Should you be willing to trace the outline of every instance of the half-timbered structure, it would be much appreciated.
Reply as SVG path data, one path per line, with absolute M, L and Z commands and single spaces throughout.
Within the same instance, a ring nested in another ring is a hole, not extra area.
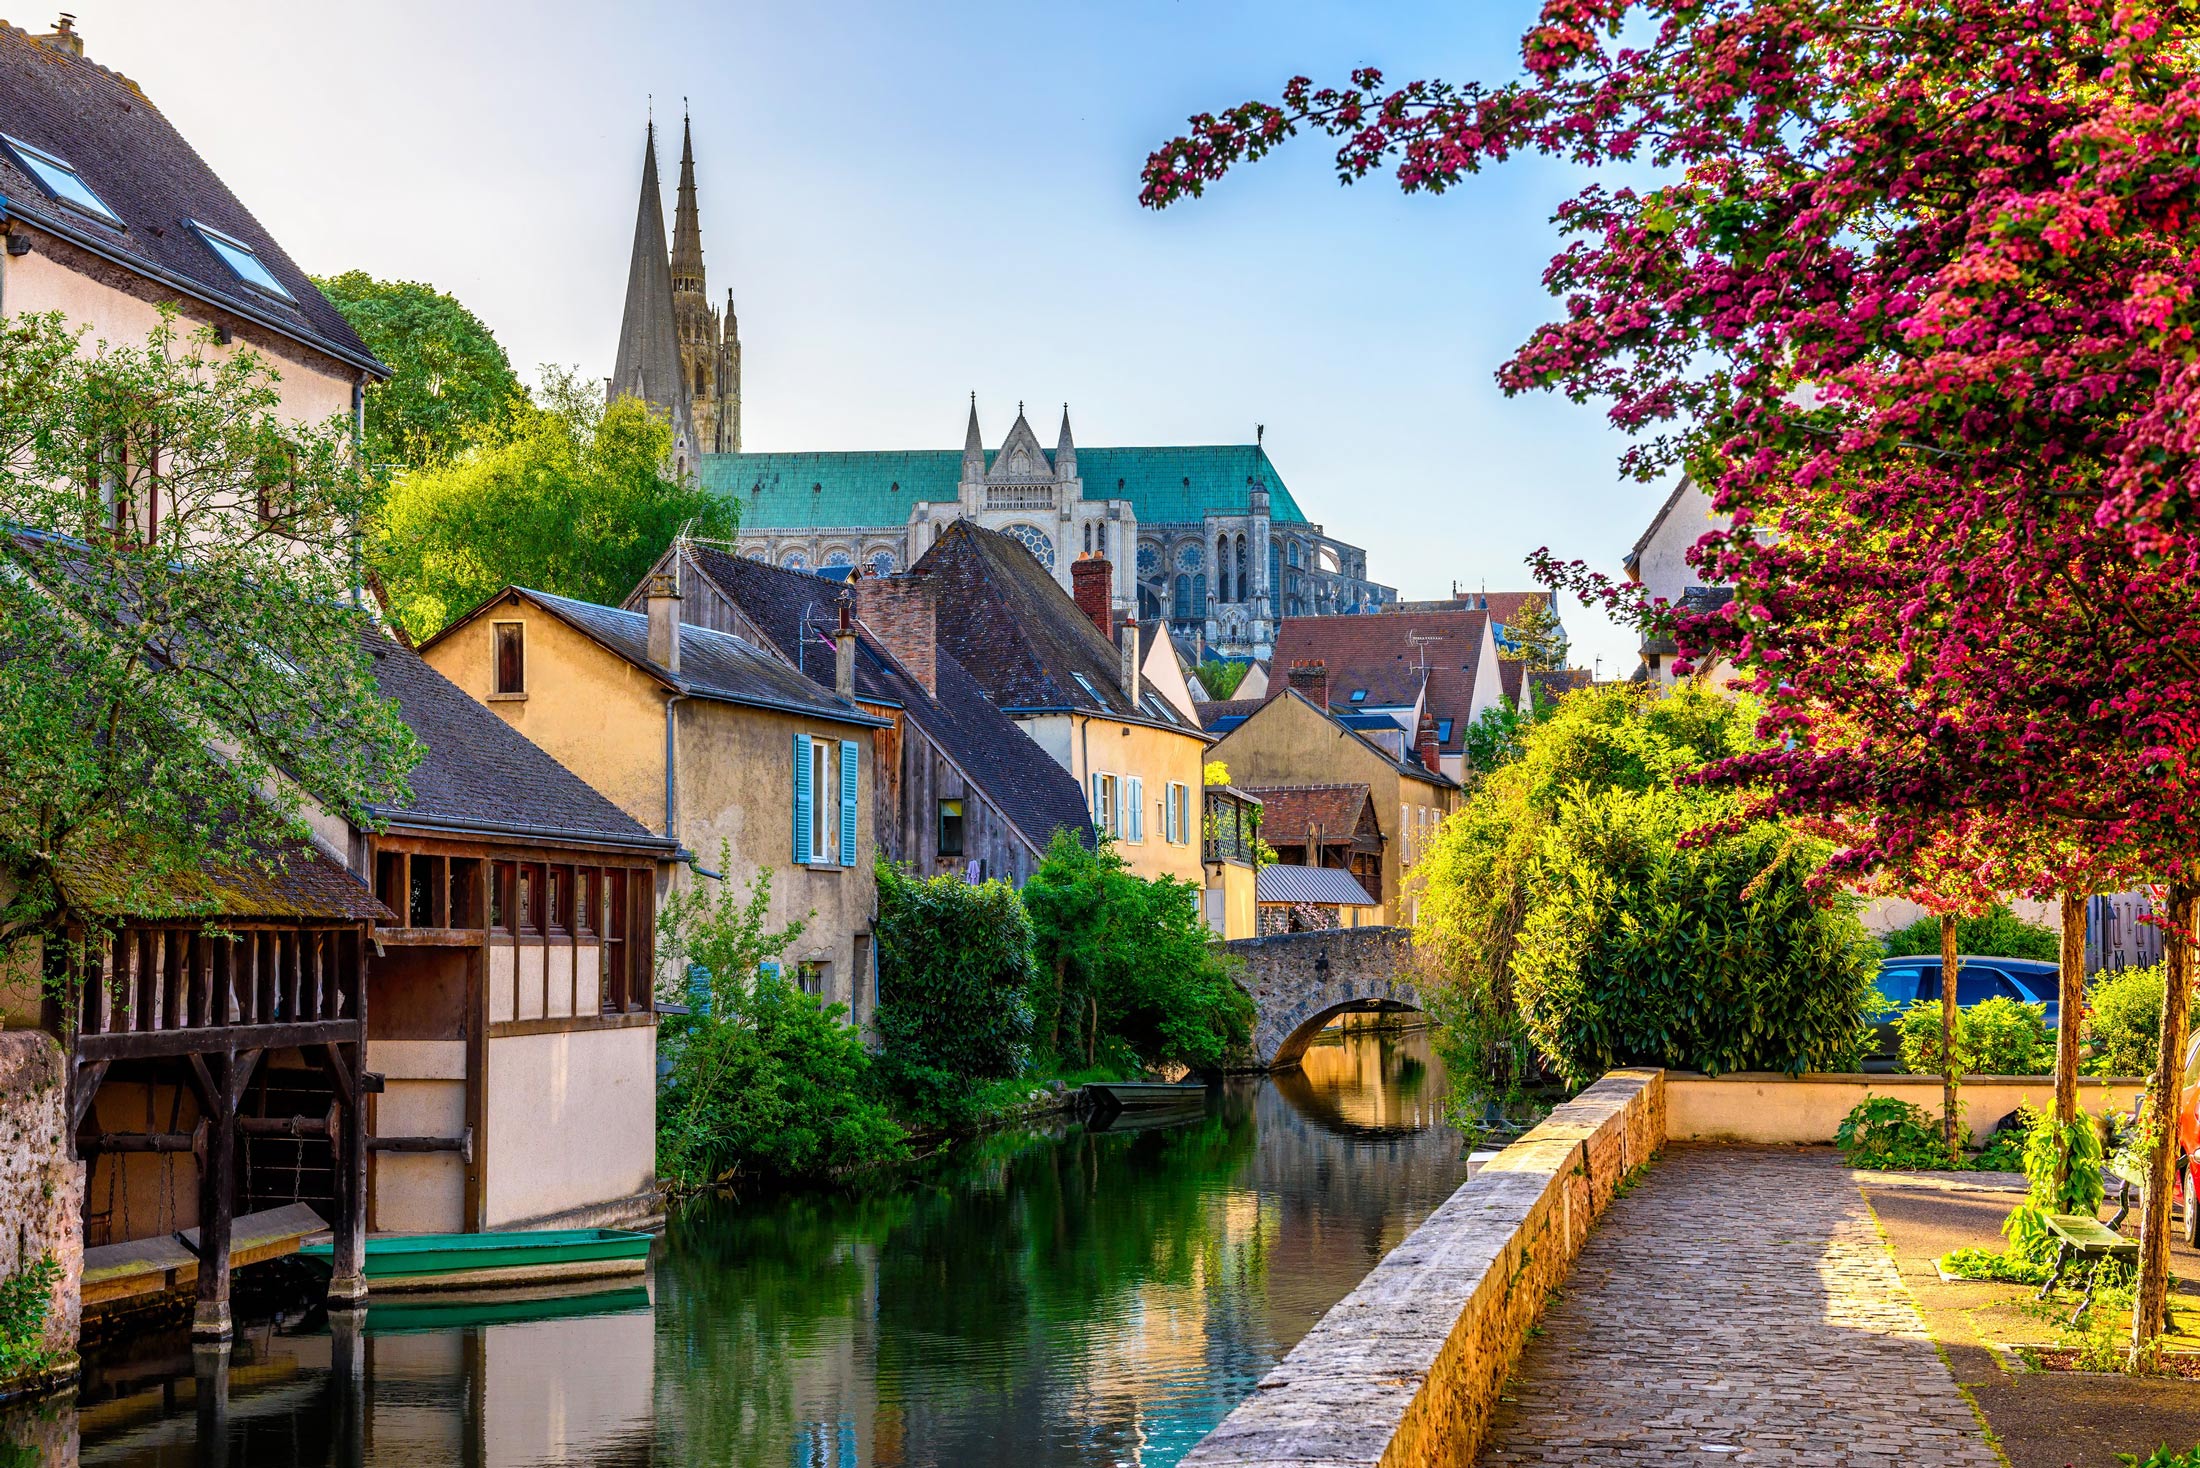
M 706 543 L 683 540 L 670 549 L 650 575 L 675 577 L 683 622 L 731 633 L 775 651 L 804 676 L 887 722 L 873 737 L 878 774 L 873 789 L 879 845 L 887 858 L 921 875 L 954 874 L 973 880 L 1000 878 L 1020 887 L 1040 862 L 1056 832 L 1066 829 L 1089 844 L 1094 838 L 1083 795 L 1075 779 L 993 704 L 954 656 L 939 645 L 930 583 L 900 578 L 880 583 L 858 576 L 844 582 L 770 565 Z M 647 577 L 626 603 L 633 610 L 646 605 Z M 846 658 L 840 656 L 843 620 L 850 623 Z
M 406 805 L 376 811 L 383 828 L 362 835 L 374 892 L 389 914 L 376 929 L 366 1036 L 370 1066 L 384 1081 L 369 1107 L 373 1130 L 367 1222 L 376 1232 L 462 1231 L 598 1221 L 650 1210 L 653 1184 L 655 1055 L 653 947 L 657 895 L 678 843 L 651 832 L 408 650 L 379 636 L 373 650 L 378 681 L 424 748 Z

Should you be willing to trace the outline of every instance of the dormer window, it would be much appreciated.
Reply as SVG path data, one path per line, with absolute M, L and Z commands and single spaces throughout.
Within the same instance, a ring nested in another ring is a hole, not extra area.
M 1354 704 L 1359 704 L 1364 702 L 1369 692 L 1365 689 L 1354 689 L 1349 696 L 1349 700 Z
M 10 136 L 0 135 L 15 160 L 58 202 L 119 228 L 123 228 L 123 221 L 85 182 L 74 166 L 61 158 Z
M 242 283 L 256 291 L 287 303 L 295 303 L 295 298 L 272 273 L 253 247 L 240 240 L 194 220 L 188 221 L 201 238 Z

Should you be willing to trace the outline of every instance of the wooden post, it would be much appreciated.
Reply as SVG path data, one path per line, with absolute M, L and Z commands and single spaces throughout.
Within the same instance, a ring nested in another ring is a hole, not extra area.
M 326 1046 L 326 1060 L 335 1079 L 343 1115 L 333 1150 L 336 1216 L 332 1221 L 332 1273 L 326 1301 L 331 1311 L 364 1308 L 368 1292 L 364 1271 L 366 1232 L 366 1136 L 365 1097 L 363 1093 L 363 1046 L 353 1043 Z
M 231 1347 L 225 1340 L 194 1343 L 193 1356 L 196 1430 L 198 1450 L 197 1461 L 204 1468 L 225 1468 L 230 1460 L 229 1382 Z
M 261 1052 L 254 1050 L 207 1057 L 208 1065 L 199 1071 L 208 1112 L 208 1129 L 200 1192 L 200 1255 L 192 1336 L 197 1341 L 228 1341 L 234 1334 L 229 1303 L 230 1259 L 234 1213 L 236 1126 L 238 1104 Z
M 2192 982 L 2193 945 L 2190 939 L 2195 890 L 2190 883 L 2178 882 L 2170 884 L 2164 929 L 2165 995 L 2160 1021 L 2160 1047 L 2147 1098 L 2143 1125 L 2149 1138 L 2138 1272 L 2133 1311 L 2133 1365 L 2145 1370 L 2153 1365 L 2164 1329 L 2170 1252 L 2169 1233 L 2175 1182 L 2172 1165 L 2177 1143 L 2175 1133 Z
M 2054 1117 L 2059 1128 L 2066 1129 L 2075 1121 L 2077 1110 L 2080 1035 L 2084 996 L 2085 930 L 2085 899 L 2067 888 L 2060 895 L 2061 932 Z M 2067 1150 L 2058 1159 L 2056 1174 L 2058 1190 L 2068 1177 Z
M 1958 1132 L 1958 1090 L 1956 1048 L 1958 1009 L 1956 989 L 1959 967 L 1957 957 L 1957 918 L 1948 914 L 1941 917 L 1941 1002 L 1944 1099 L 1944 1144 L 1951 1159 L 1957 1155 L 1960 1143 Z
M 331 1345 L 329 1422 L 331 1443 L 330 1462 L 343 1468 L 359 1468 L 364 1461 L 366 1378 L 366 1346 L 363 1336 L 363 1315 L 350 1311 L 334 1311 L 328 1317 Z

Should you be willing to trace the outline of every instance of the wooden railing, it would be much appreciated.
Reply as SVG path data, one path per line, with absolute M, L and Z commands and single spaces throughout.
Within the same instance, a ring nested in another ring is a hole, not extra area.
M 80 953 L 75 1017 L 80 1053 L 116 1056 L 166 1054 L 335 1039 L 360 1022 L 365 937 L 361 925 L 299 926 L 231 922 L 219 937 L 197 926 L 135 924 L 84 946 Z

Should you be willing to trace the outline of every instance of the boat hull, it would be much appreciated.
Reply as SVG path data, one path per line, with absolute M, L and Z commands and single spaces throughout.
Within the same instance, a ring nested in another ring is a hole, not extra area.
M 640 1274 L 646 1270 L 652 1236 L 607 1228 L 443 1235 L 383 1235 L 367 1240 L 364 1272 L 370 1293 L 513 1287 Z M 300 1256 L 327 1268 L 331 1259 L 330 1245 L 316 1244 L 300 1249 Z

